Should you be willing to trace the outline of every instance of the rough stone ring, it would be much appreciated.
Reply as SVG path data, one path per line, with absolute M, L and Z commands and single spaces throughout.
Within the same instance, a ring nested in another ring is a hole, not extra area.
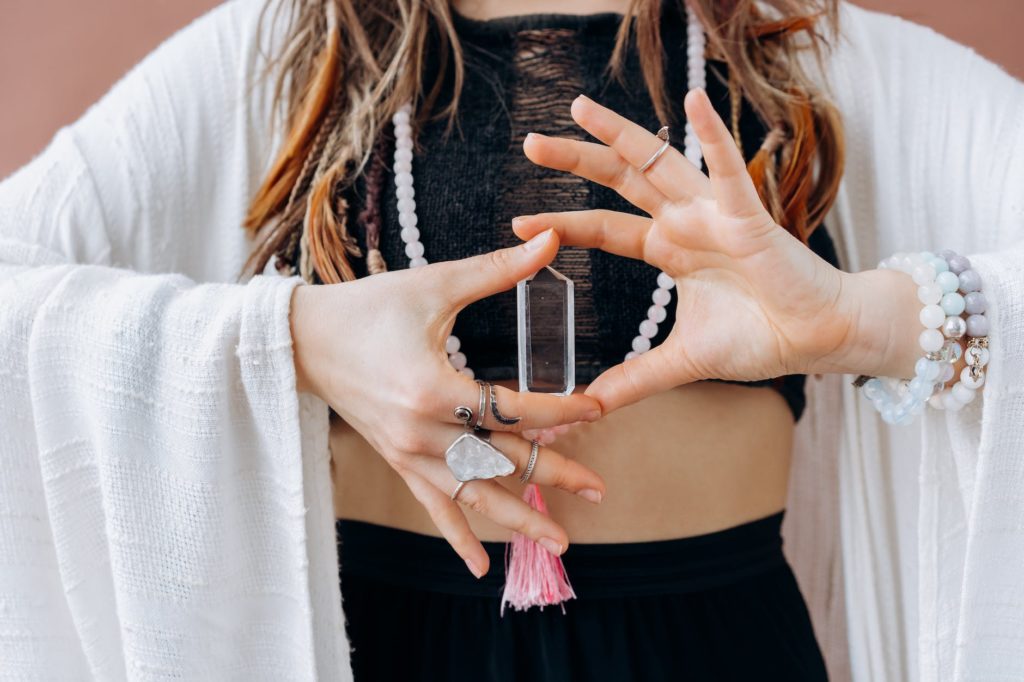
M 511 475 L 516 469 L 515 464 L 499 449 L 473 431 L 465 431 L 447 449 L 445 453 L 446 464 L 456 480 L 463 481 L 486 479 Z
M 670 145 L 669 127 L 665 126 L 660 129 L 655 135 L 663 141 L 662 144 L 642 166 L 636 170 L 641 174 L 645 172 L 666 152 Z

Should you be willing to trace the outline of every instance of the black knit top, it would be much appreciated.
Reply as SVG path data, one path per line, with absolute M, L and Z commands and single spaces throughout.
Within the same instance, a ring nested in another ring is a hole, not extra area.
M 625 61 L 624 86 L 606 72 L 622 15 L 605 13 L 590 15 L 529 15 L 481 21 L 455 15 L 455 25 L 464 49 L 467 68 L 460 100 L 457 127 L 446 137 L 446 121 L 432 121 L 416 132 L 417 147 L 413 162 L 419 229 L 429 262 L 460 259 L 520 243 L 509 227 L 514 216 L 543 212 L 599 208 L 636 213 L 642 212 L 607 188 L 568 174 L 535 166 L 522 153 L 522 141 L 529 132 L 586 139 L 590 137 L 571 120 L 569 105 L 582 92 L 653 132 L 661 126 L 644 85 L 636 50 L 631 48 Z M 658 271 L 646 263 L 594 250 L 564 247 L 552 265 L 575 282 L 576 383 L 590 383 L 599 373 L 622 361 L 648 310 Z M 472 304 L 458 315 L 454 330 L 477 377 L 486 380 L 516 379 L 517 341 L 514 290 Z M 679 132 L 685 119 L 681 104 L 686 90 L 686 21 L 675 3 L 666 3 L 662 23 L 667 91 L 671 97 L 674 121 L 665 122 Z M 400 233 L 390 157 L 381 195 L 381 250 L 390 270 L 409 267 Z M 713 103 L 727 122 L 730 110 L 725 63 L 708 61 L 707 91 Z M 768 130 L 751 108 L 743 106 L 740 123 L 743 151 L 748 160 L 757 150 Z M 774 386 L 781 392 L 797 420 L 805 406 L 803 375 L 749 384 Z M 809 246 L 833 264 L 837 259 L 824 227 L 818 227 Z M 675 317 L 675 291 L 667 315 L 651 345 L 662 343 Z M 356 211 L 366 193 L 361 181 L 350 198 Z M 440 105 L 450 97 L 451 83 L 447 81 Z M 427 84 L 433 82 L 432 64 L 428 69 Z M 681 133 L 672 137 L 681 144 Z

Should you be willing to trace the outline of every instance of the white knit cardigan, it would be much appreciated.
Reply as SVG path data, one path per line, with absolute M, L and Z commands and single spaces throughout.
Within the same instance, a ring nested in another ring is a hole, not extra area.
M 295 278 L 259 277 L 244 285 L 233 282 L 251 246 L 239 222 L 282 136 L 271 128 L 271 89 L 257 77 L 282 33 L 283 21 L 257 24 L 263 0 L 234 0 L 205 15 L 154 51 L 74 124 L 61 129 L 44 152 L 0 185 L 0 679 L 351 680 L 339 592 L 325 404 L 296 390 L 287 315 Z M 844 6 L 843 33 L 825 74 L 845 122 L 848 155 L 844 185 L 828 222 L 847 270 L 867 269 L 891 251 L 949 247 L 971 255 L 991 303 L 992 359 L 984 397 L 957 414 L 932 414 L 910 429 L 887 430 L 841 376 L 810 382 L 810 408 L 800 424 L 786 537 L 834 674 L 864 680 L 987 680 L 1024 678 L 1024 86 L 965 48 L 904 21 Z

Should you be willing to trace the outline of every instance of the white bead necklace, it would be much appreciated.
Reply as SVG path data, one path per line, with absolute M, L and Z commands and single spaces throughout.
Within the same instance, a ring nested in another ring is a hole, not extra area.
M 412 105 L 406 103 L 392 117 L 396 140 L 394 164 L 397 206 L 402 239 L 410 268 L 426 265 L 425 248 L 420 239 L 416 209 L 412 164 L 414 148 L 411 123 Z M 651 296 L 653 304 L 648 309 L 646 318 L 639 324 L 639 334 L 632 340 L 632 350 L 626 354 L 625 359 L 630 359 L 651 349 L 651 339 L 658 334 L 658 325 L 665 321 L 674 281 L 667 273 L 661 272 L 657 277 L 657 285 Z M 699 20 L 687 3 L 687 72 L 688 90 L 706 87 L 705 33 Z M 467 358 L 460 350 L 461 343 L 456 335 L 447 337 L 445 348 L 452 366 L 463 374 L 473 379 L 473 372 L 467 365 Z M 684 155 L 698 168 L 702 167 L 702 150 L 691 124 L 687 122 L 685 126 Z

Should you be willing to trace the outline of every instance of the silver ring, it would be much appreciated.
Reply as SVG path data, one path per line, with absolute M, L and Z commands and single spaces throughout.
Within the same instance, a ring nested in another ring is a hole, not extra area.
M 644 164 L 636 170 L 641 174 L 645 172 L 666 152 L 670 145 L 669 127 L 665 126 L 660 129 L 655 135 L 663 141 L 662 144 Z
M 501 414 L 498 408 L 496 395 L 496 391 L 494 385 L 489 385 L 489 396 L 491 413 L 498 422 L 504 425 L 513 425 L 519 422 L 522 419 L 519 417 L 506 417 Z
M 531 450 L 527 465 L 519 480 L 522 483 L 527 483 L 533 472 L 538 456 L 540 445 L 536 439 L 531 442 Z
M 487 388 L 490 385 L 477 379 L 479 387 L 479 406 L 476 422 L 474 426 L 475 429 L 481 429 L 483 424 L 485 415 L 486 404 Z
M 466 406 L 459 406 L 455 408 L 454 413 L 455 418 L 467 426 L 472 419 L 473 415 L 472 410 Z
M 451 495 L 451 501 L 457 501 L 457 498 L 463 487 L 466 485 L 467 481 L 460 481 L 456 487 Z

